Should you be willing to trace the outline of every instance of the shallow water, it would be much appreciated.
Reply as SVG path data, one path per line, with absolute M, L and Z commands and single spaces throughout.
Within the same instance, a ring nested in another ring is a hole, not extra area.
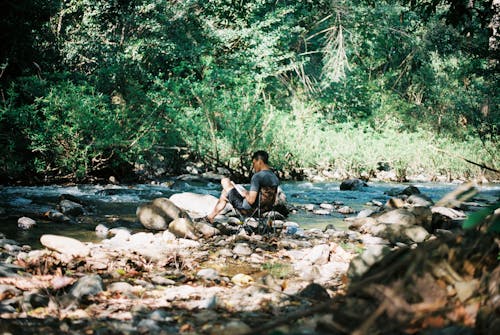
M 97 224 L 104 223 L 108 228 L 118 227 L 126 227 L 133 231 L 140 231 L 144 228 L 136 221 L 135 212 L 138 205 L 158 197 L 170 197 L 173 193 L 190 192 L 218 195 L 221 187 L 215 183 L 176 182 L 173 186 L 144 184 L 130 185 L 91 185 L 24 187 L 0 187 L 0 207 L 4 213 L 0 215 L 0 233 L 5 234 L 7 238 L 15 240 L 22 244 L 28 244 L 34 247 L 39 247 L 39 239 L 41 235 L 49 233 L 74 237 L 84 241 L 97 241 L 94 231 Z M 369 186 L 359 191 L 340 191 L 338 182 L 313 183 L 308 182 L 286 182 L 281 185 L 290 204 L 298 205 L 341 202 L 357 211 L 370 207 L 367 202 L 377 200 L 384 203 L 391 197 L 384 193 L 394 188 L 402 190 L 409 184 L 383 183 L 369 183 Z M 33 217 L 34 213 L 43 213 L 56 207 L 62 194 L 75 196 L 84 202 L 87 213 L 75 223 L 63 223 L 53 222 Z M 328 224 L 333 224 L 339 229 L 345 229 L 344 215 L 336 213 L 332 215 L 316 215 L 299 209 L 287 219 L 298 223 L 304 228 L 323 228 Z M 412 183 L 435 201 L 458 186 L 453 184 Z M 475 201 L 494 202 L 500 197 L 500 185 L 480 186 L 480 192 Z M 17 219 L 25 213 L 31 213 L 33 218 L 37 220 L 37 225 L 28 231 L 17 228 Z

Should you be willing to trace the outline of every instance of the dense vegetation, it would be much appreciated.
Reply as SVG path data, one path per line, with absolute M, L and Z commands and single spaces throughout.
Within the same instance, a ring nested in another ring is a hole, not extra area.
M 180 151 L 191 160 L 244 172 L 248 164 L 247 155 L 258 147 L 270 151 L 275 166 L 284 171 L 293 172 L 300 168 L 332 169 L 351 175 L 371 174 L 382 164 L 396 170 L 400 176 L 419 173 L 472 177 L 484 172 L 477 166 L 468 164 L 457 156 L 498 169 L 499 153 L 499 102 L 500 98 L 498 29 L 500 18 L 498 1 L 441 0 L 431 1 L 256 0 L 246 1 L 214 0 L 120 0 L 102 1 L 80 0 L 21 0 L 2 2 L 0 65 L 0 145 L 1 155 L 0 174 L 3 182 L 17 181 L 87 180 L 91 177 L 113 174 L 124 177 L 140 166 L 176 169 Z

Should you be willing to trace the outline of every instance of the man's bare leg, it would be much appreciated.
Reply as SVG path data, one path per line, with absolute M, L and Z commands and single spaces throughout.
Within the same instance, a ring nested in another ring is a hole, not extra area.
M 229 192 L 233 187 L 233 186 L 229 178 L 224 178 L 221 180 L 221 184 L 223 188 L 221 195 L 219 199 L 212 212 L 206 217 L 209 222 L 213 223 L 215 218 L 226 206 L 228 201 L 227 196 Z

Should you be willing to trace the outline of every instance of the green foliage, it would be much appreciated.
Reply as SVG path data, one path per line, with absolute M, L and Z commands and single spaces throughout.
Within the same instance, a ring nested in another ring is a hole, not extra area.
M 463 223 L 463 229 L 473 229 L 484 224 L 487 226 L 488 231 L 500 233 L 500 215 L 499 210 L 500 206 L 500 202 L 498 202 L 493 205 L 482 209 L 478 211 L 471 213 Z
M 0 57 L 0 128 L 1 174 L 12 180 L 28 175 L 84 179 L 96 174 L 119 170 L 126 175 L 134 163 L 148 163 L 156 157 L 166 156 L 170 146 L 185 147 L 190 154 L 212 165 L 223 165 L 240 174 L 248 173 L 247 156 L 258 147 L 270 151 L 278 168 L 333 167 L 347 174 L 373 173 L 381 161 L 389 163 L 402 179 L 408 174 L 424 173 L 472 176 L 482 173 L 477 167 L 464 165 L 462 161 L 440 155 L 429 148 L 436 147 L 496 167 L 499 153 L 499 80 L 494 49 L 488 41 L 488 26 L 493 18 L 490 2 L 472 2 L 465 7 L 454 1 L 295 1 L 254 0 L 242 2 L 224 0 L 154 1 L 138 0 L 110 1 L 71 0 L 6 4 L 2 21 L 5 30 Z

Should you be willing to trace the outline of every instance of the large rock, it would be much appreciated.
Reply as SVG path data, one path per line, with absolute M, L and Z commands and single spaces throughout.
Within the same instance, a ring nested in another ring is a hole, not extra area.
M 206 194 L 200 194 L 188 192 L 174 194 L 170 197 L 170 201 L 180 208 L 188 212 L 195 217 L 203 217 L 208 215 L 212 211 L 216 204 L 219 199 L 214 196 Z
M 73 238 L 63 236 L 47 234 L 41 236 L 40 241 L 42 245 L 49 249 L 54 250 L 62 254 L 80 257 L 84 257 L 88 255 L 90 251 L 89 247 L 77 240 Z
M 365 182 L 359 179 L 346 179 L 348 180 L 344 180 L 340 185 L 340 190 L 359 190 L 363 188 L 368 186 Z
M 167 198 L 157 198 L 152 201 L 152 203 L 144 204 L 137 208 L 136 214 L 140 223 L 145 227 L 152 230 L 166 230 L 171 222 L 175 219 L 188 217 L 188 215 L 180 208 Z
M 168 225 L 168 230 L 174 234 L 175 236 L 183 238 L 189 238 L 195 240 L 199 239 L 198 238 L 193 222 L 188 218 L 178 218 L 174 220 Z
M 65 199 L 60 201 L 59 206 L 61 212 L 66 215 L 75 216 L 79 216 L 83 214 L 84 214 L 84 209 L 82 205 L 76 202 L 69 200 Z

